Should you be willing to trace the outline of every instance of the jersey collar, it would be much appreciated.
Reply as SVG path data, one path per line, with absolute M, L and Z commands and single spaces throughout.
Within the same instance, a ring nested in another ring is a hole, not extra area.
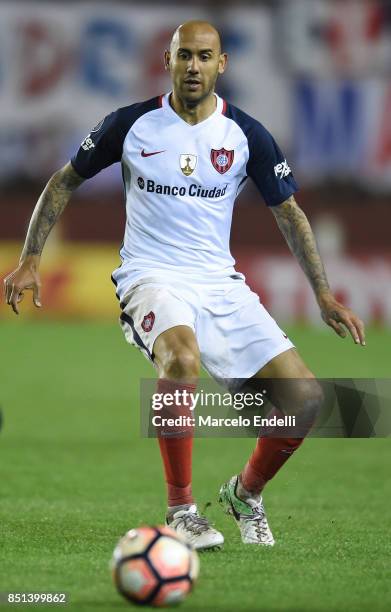
M 186 125 L 190 129 L 195 129 L 200 126 L 204 126 L 208 122 L 214 119 L 218 115 L 223 113 L 224 109 L 224 100 L 215 93 L 214 94 L 216 98 L 216 107 L 215 111 L 204 120 L 194 125 L 188 123 L 177 114 L 170 104 L 169 99 L 172 93 L 172 90 L 161 97 L 161 106 L 165 111 L 173 116 L 179 121 Z

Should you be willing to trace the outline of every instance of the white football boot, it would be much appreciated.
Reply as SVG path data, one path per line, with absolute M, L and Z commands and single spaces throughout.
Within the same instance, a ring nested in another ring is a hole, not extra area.
M 253 544 L 267 546 L 273 546 L 275 542 L 271 531 L 268 524 L 261 496 L 256 498 L 248 497 L 244 500 L 237 495 L 238 476 L 233 476 L 228 482 L 222 485 L 219 494 L 219 502 L 225 513 L 232 515 L 238 525 L 241 535 L 242 542 L 246 544 Z
M 224 538 L 222 534 L 211 526 L 207 518 L 199 515 L 196 504 L 178 506 L 178 509 L 169 509 L 166 519 L 166 524 L 184 538 L 195 550 L 217 549 L 221 548 L 224 542 Z

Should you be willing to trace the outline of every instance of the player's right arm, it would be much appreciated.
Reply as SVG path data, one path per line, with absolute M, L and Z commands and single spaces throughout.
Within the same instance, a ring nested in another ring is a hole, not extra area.
M 18 268 L 4 279 L 6 301 L 12 308 L 15 313 L 19 315 L 18 304 L 22 300 L 24 290 L 29 289 L 33 291 L 33 300 L 36 307 L 41 307 L 40 294 L 40 281 L 38 269 L 41 255 L 45 242 L 53 226 L 65 208 L 74 190 L 84 181 L 91 178 L 110 165 L 120 161 L 122 157 L 124 139 L 132 121 L 135 122 L 140 105 L 133 105 L 113 112 L 108 115 L 94 127 L 81 144 L 77 152 L 66 165 L 52 176 L 39 199 L 32 216 Z
M 80 176 L 70 162 L 51 177 L 41 195 L 33 212 L 30 222 L 18 267 L 4 279 L 4 286 L 6 303 L 11 306 L 15 313 L 19 315 L 18 304 L 23 298 L 23 292 L 28 289 L 33 291 L 33 301 L 36 307 L 41 307 L 39 265 L 41 254 L 48 235 L 68 203 L 74 190 L 81 185 L 85 179 Z

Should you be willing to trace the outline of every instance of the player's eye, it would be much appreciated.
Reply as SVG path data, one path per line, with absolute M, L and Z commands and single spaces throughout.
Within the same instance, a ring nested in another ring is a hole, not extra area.
M 208 61 L 210 59 L 210 55 L 206 54 L 202 54 L 201 56 L 201 60 L 204 61 Z

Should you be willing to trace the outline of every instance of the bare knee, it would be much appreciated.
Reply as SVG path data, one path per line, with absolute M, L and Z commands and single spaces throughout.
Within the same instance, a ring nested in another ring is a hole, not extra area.
M 298 421 L 306 426 L 312 426 L 315 422 L 320 414 L 324 401 L 324 395 L 322 387 L 315 378 L 308 378 L 295 381 L 295 392 L 293 397 L 294 411 L 296 413 Z
M 200 354 L 195 336 L 191 329 L 183 326 L 180 326 L 166 331 L 156 340 L 154 348 L 155 358 L 155 362 L 158 368 L 160 378 L 161 377 L 184 382 L 188 380 L 193 381 L 198 378 L 200 369 Z
M 199 356 L 187 348 L 185 347 L 178 347 L 167 355 L 162 364 L 161 372 L 161 376 L 167 378 L 174 380 L 195 379 L 199 376 L 200 365 Z

